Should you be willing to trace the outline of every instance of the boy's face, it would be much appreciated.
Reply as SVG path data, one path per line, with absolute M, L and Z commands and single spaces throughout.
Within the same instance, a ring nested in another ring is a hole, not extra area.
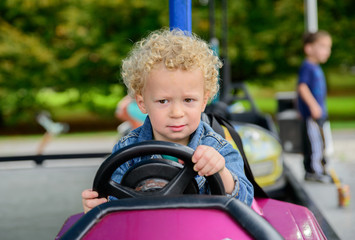
M 136 96 L 137 103 L 141 111 L 149 115 L 153 129 L 154 139 L 156 140 L 167 141 L 187 145 L 190 136 L 198 127 L 200 121 L 201 115 L 205 108 L 208 100 L 208 93 L 204 93 L 204 78 L 201 70 L 197 69 L 192 71 L 176 70 L 168 70 L 164 67 L 160 67 L 152 70 L 146 80 L 145 86 L 141 95 Z
M 325 37 L 320 37 L 318 40 L 313 43 L 306 45 L 305 48 L 306 54 L 308 59 L 312 62 L 317 64 L 320 63 L 325 63 L 328 59 L 331 53 L 332 41 L 330 37 L 324 36 Z

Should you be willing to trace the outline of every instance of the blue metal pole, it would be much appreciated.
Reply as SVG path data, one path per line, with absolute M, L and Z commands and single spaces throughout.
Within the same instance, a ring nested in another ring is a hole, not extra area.
M 191 34 L 192 30 L 191 7 L 191 0 L 169 0 L 169 11 L 170 29 L 178 28 L 184 31 L 190 32 Z

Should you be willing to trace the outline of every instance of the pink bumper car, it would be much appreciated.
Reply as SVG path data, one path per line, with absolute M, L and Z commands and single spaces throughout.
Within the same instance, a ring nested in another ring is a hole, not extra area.
M 193 150 L 185 146 L 176 144 L 156 141 L 150 141 L 132 145 L 113 154 L 105 160 L 96 173 L 93 188 L 99 192 L 100 196 L 114 196 L 120 200 L 111 201 L 96 207 L 86 214 L 80 213 L 72 216 L 65 222 L 55 239 L 147 239 L 226 239 L 269 239 L 273 240 L 284 239 L 327 239 L 313 214 L 305 207 L 268 198 L 255 198 L 251 208 L 238 200 L 224 196 L 223 184 L 218 174 L 206 178 L 212 195 L 198 195 L 198 188 L 194 178 L 196 174 L 193 170 L 191 159 Z M 169 160 L 162 159 L 152 160 L 135 165 L 125 174 L 120 185 L 111 180 L 111 176 L 117 167 L 136 157 L 154 154 L 169 155 L 183 160 L 185 164 L 181 165 Z

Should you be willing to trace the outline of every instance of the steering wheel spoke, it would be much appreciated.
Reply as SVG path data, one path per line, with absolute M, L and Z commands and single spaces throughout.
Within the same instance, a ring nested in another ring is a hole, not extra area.
M 193 170 L 193 169 L 186 166 L 184 166 L 174 178 L 161 190 L 160 189 L 161 195 L 167 196 L 165 195 L 168 195 L 181 194 L 186 188 L 188 184 L 189 184 L 196 174 Z
M 133 188 L 127 187 L 116 182 L 112 180 L 110 180 L 108 184 L 106 189 L 107 193 L 106 195 L 110 195 L 115 196 L 121 199 L 126 198 L 133 198 L 142 197 L 143 194 L 134 190 Z

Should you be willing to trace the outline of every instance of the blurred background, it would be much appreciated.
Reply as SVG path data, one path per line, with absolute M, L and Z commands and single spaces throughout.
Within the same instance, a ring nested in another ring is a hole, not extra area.
M 114 131 L 118 123 L 114 116 L 116 104 L 126 93 L 120 78 L 120 70 L 121 62 L 136 41 L 147 35 L 151 31 L 169 25 L 169 1 L 137 0 L 133 1 L 107 0 L 102 1 L 86 0 L 71 1 L 65 0 L 1 0 L 0 8 L 0 135 L 40 134 L 45 131 L 36 120 L 37 114 L 45 109 L 55 121 L 68 123 L 71 132 L 96 131 Z M 277 106 L 274 94 L 279 91 L 295 91 L 298 69 L 303 58 L 302 35 L 305 30 L 304 9 L 304 1 L 272 0 L 254 0 L 252 1 L 228 1 L 228 54 L 231 65 L 231 78 L 233 82 L 242 81 L 246 82 L 258 106 L 262 111 L 275 115 Z M 323 66 L 328 84 L 329 96 L 328 100 L 330 117 L 333 127 L 355 127 L 355 34 L 355 16 L 353 12 L 355 2 L 350 0 L 339 1 L 323 0 L 318 2 L 318 18 L 319 28 L 329 31 L 333 37 L 333 52 L 328 62 Z M 215 33 L 211 33 L 208 0 L 193 0 L 192 5 L 192 30 L 208 42 L 213 34 L 220 39 L 223 33 L 222 23 L 223 17 L 220 1 L 215 2 Z
M 118 137 L 116 128 L 121 122 L 114 116 L 117 103 L 127 94 L 120 76 L 121 63 L 135 42 L 146 36 L 153 30 L 169 26 L 169 0 L 164 0 L 0 0 L 0 157 L 26 154 L 105 153 L 110 152 Z M 214 37 L 220 40 L 219 53 L 230 60 L 231 82 L 245 82 L 259 110 L 270 115 L 276 120 L 278 108 L 277 93 L 295 91 L 299 66 L 303 59 L 302 36 L 306 29 L 305 18 L 305 1 L 272 0 L 240 0 L 228 1 L 228 6 L 223 6 L 223 1 L 215 1 L 213 15 L 208 0 L 192 0 L 192 31 L 208 42 Z M 54 238 L 67 217 L 82 210 L 80 194 L 83 189 L 90 187 L 96 170 L 101 163 L 101 159 L 89 159 L 44 161 L 42 165 L 36 165 L 33 161 L 1 162 L 0 169 L 1 213 L 0 230 L 2 239 L 43 239 Z M 318 28 L 329 32 L 333 39 L 333 52 L 327 63 L 322 66 L 325 73 L 328 87 L 328 108 L 332 131 L 337 130 L 334 136 L 336 158 L 340 160 L 344 169 L 351 171 L 341 177 L 350 183 L 354 174 L 353 141 L 355 137 L 355 15 L 355 1 L 318 0 Z M 344 215 L 334 219 L 334 211 L 330 211 L 331 217 L 343 226 Z M 347 221 L 352 227 L 354 221 Z M 228 28 L 223 24 L 228 21 Z M 222 10 L 227 7 L 227 13 Z

